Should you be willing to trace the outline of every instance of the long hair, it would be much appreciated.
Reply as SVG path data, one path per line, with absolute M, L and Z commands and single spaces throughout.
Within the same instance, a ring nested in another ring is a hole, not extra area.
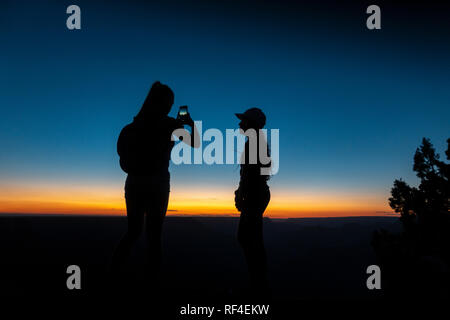
M 256 141 L 257 161 L 256 165 L 261 168 L 272 168 L 272 163 L 270 147 L 266 138 L 265 134 L 259 131 L 259 129 L 255 129 L 257 134 L 256 135 L 257 140 Z M 241 155 L 241 166 L 250 164 L 249 159 L 250 161 L 249 148 L 249 140 L 247 140 L 245 144 L 244 150 Z M 270 161 L 266 164 L 262 164 L 260 157 L 260 147 L 266 148 L 266 154 Z M 267 182 L 270 178 L 270 175 L 264 175 L 264 178 Z
M 136 117 L 137 119 L 141 119 L 143 120 L 156 117 L 159 118 L 167 115 L 170 111 L 174 101 L 174 94 L 172 90 L 166 85 L 158 81 L 156 81 L 151 87 L 147 96 L 139 112 Z

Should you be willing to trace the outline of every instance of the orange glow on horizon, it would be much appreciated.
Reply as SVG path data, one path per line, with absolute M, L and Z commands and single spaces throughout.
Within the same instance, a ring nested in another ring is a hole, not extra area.
M 0 186 L 0 212 L 7 213 L 65 214 L 126 215 L 123 186 L 84 186 L 62 185 L 58 186 L 41 184 L 38 188 L 24 185 Z M 272 190 L 271 201 L 264 215 L 275 218 L 307 217 L 375 216 L 392 215 L 391 211 L 387 204 L 385 195 L 326 191 L 321 192 L 300 190 L 294 191 Z M 208 189 L 182 188 L 190 192 L 180 191 L 176 188 L 172 187 L 167 215 L 213 215 L 240 216 L 234 206 L 234 190 L 228 190 L 212 187 Z

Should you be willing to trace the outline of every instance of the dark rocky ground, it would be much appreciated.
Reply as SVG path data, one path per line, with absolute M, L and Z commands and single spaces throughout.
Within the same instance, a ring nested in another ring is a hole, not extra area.
M 107 272 L 110 258 L 117 243 L 126 229 L 126 217 L 5 215 L 4 215 L 0 217 L 1 279 L 2 284 L 0 294 L 4 296 L 63 296 L 78 295 L 94 297 L 114 292 L 117 280 Z M 269 264 L 269 276 L 273 298 L 282 301 L 305 299 L 376 299 L 383 296 L 382 290 L 374 292 L 366 288 L 366 267 L 377 262 L 370 242 L 373 231 L 377 229 L 400 230 L 398 219 L 389 217 L 362 217 L 358 218 L 322 218 L 275 220 L 265 219 L 265 241 Z M 218 301 L 232 297 L 245 297 L 247 288 L 247 273 L 244 258 L 235 238 L 238 220 L 234 218 L 196 217 L 167 217 L 164 228 L 163 247 L 164 253 L 162 271 L 159 277 L 161 285 L 159 289 L 145 288 L 146 292 L 183 301 L 208 299 Z M 142 263 L 145 253 L 145 242 L 142 237 L 131 258 L 132 274 L 129 282 L 138 283 L 143 270 Z M 73 264 L 80 265 L 82 273 L 82 290 L 75 292 L 66 289 L 66 267 Z M 132 293 L 117 290 L 116 294 L 125 296 Z M 132 286 L 126 290 L 139 290 Z

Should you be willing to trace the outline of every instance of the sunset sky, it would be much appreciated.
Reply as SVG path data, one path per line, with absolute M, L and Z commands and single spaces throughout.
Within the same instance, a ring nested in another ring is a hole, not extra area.
M 423 136 L 429 137 L 441 154 L 450 135 L 449 29 L 444 23 L 449 19 L 436 10 L 432 14 L 420 8 L 405 10 L 395 7 L 382 7 L 382 30 L 370 31 L 365 28 L 365 8 L 372 3 L 348 4 L 299 5 L 292 1 L 223 1 L 167 1 L 157 4 L 140 1 L 128 1 L 121 4 L 107 2 L 77 1 L 82 10 L 82 30 L 70 31 L 65 27 L 67 2 L 62 1 L 2 1 L 0 5 L 0 109 L 0 213 L 21 213 L 125 214 L 123 188 L 126 175 L 119 167 L 116 143 L 119 132 L 136 115 L 152 83 L 157 80 L 167 84 L 175 91 L 175 105 L 170 115 L 175 116 L 179 105 L 188 105 L 193 119 L 203 121 L 203 130 L 237 128 L 238 120 L 233 114 L 251 107 L 260 107 L 267 115 L 267 128 L 280 129 L 280 171 L 269 180 L 272 196 L 266 215 L 272 217 L 304 217 L 383 215 L 391 213 L 387 200 L 393 180 L 401 177 L 412 184 L 417 182 L 412 169 L 412 157 Z M 238 215 L 234 205 L 234 192 L 239 180 L 239 165 L 172 165 L 169 214 L 213 214 Z

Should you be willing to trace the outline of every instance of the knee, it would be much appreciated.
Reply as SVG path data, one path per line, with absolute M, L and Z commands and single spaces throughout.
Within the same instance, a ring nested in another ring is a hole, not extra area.
M 130 240 L 133 241 L 137 240 L 141 235 L 143 231 L 142 228 L 143 227 L 133 227 L 128 229 L 127 235 Z
M 241 247 L 244 246 L 245 242 L 244 237 L 243 238 L 242 234 L 238 233 L 237 238 L 237 240 L 238 242 Z
M 253 240 L 251 235 L 246 232 L 239 232 L 238 235 L 237 239 L 240 246 L 245 249 L 251 247 L 252 245 Z

